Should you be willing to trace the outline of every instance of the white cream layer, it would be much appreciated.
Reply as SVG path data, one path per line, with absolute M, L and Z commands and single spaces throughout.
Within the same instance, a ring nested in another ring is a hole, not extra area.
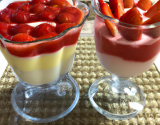
M 99 60 L 102 66 L 108 71 L 109 71 L 109 72 L 121 77 L 127 77 L 136 76 L 141 74 L 146 71 L 151 67 L 155 60 L 157 56 L 157 55 L 153 57 L 153 58 L 148 61 L 144 62 L 138 62 L 123 60 L 122 58 L 106 54 L 100 53 L 98 51 L 96 52 Z

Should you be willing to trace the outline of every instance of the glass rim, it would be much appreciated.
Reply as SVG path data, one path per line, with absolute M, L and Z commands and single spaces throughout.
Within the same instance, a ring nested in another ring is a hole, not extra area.
M 153 28 L 157 26 L 160 26 L 160 22 L 154 23 L 155 24 L 141 25 L 137 25 L 129 24 L 122 22 L 115 18 L 113 18 L 109 16 L 107 16 L 101 13 L 101 11 L 97 10 L 95 6 L 95 3 L 94 2 L 98 0 L 92 0 L 91 3 L 91 5 L 95 13 L 103 19 L 107 19 L 116 25 L 120 25 L 128 27 L 132 27 L 137 28 L 145 29 L 149 28 L 147 29 Z
M 89 12 L 85 15 L 84 16 L 81 22 L 81 23 L 78 24 L 78 25 L 70 27 L 66 29 L 62 32 L 56 36 L 44 39 L 37 40 L 31 41 L 26 41 L 28 42 L 22 41 L 18 42 L 16 41 L 12 41 L 5 38 L 0 34 L 0 39 L 1 39 L 8 43 L 23 44 L 36 43 L 40 42 L 47 41 L 55 40 L 63 36 L 72 29 L 75 28 L 81 27 L 85 22 L 87 19 L 89 15 L 90 11 L 89 7 L 85 4 L 81 2 L 78 0 L 72 0 L 73 2 L 73 7 L 76 5 L 80 5 L 84 7 L 82 8 L 86 8 L 88 11 Z M 84 12 L 83 13 L 84 15 Z

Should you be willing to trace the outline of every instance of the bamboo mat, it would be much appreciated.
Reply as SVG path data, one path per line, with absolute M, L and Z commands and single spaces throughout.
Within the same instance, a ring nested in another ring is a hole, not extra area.
M 131 80 L 136 82 L 140 86 L 144 92 L 146 96 L 146 103 L 145 107 L 141 113 L 133 118 L 129 120 L 121 121 L 110 120 L 100 114 L 94 109 L 89 101 L 88 96 L 88 90 L 91 84 L 98 78 L 105 75 L 110 75 L 100 64 L 96 55 L 95 46 L 93 37 L 80 37 L 78 43 L 75 55 L 75 60 L 72 69 L 70 73 L 73 78 L 78 82 L 80 89 L 81 96 L 79 101 L 77 105 L 72 112 L 63 118 L 53 122 L 40 124 L 41 123 L 33 123 L 23 118 L 16 113 L 13 108 L 10 100 L 12 91 L 17 82 L 17 81 L 9 66 L 6 69 L 0 81 L 0 125 L 160 125 L 160 74 L 157 70 L 154 64 L 148 71 L 137 77 L 131 78 Z

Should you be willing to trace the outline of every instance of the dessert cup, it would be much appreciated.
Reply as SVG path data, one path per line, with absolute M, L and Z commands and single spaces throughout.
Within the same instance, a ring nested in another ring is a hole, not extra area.
M 145 96 L 142 90 L 137 84 L 130 80 L 130 77 L 136 76 L 141 74 L 149 69 L 154 62 L 160 50 L 160 23 L 155 23 L 157 24 L 139 26 L 128 24 L 123 23 L 116 19 L 103 15 L 100 10 L 98 0 L 92 0 L 92 5 L 93 9 L 97 15 L 96 14 L 94 25 L 94 36 L 97 56 L 101 64 L 106 70 L 113 75 L 103 77 L 96 80 L 91 86 L 88 93 L 90 101 L 93 107 L 100 113 L 110 119 L 119 120 L 124 120 L 129 119 L 133 117 L 143 110 L 145 103 Z M 109 31 L 104 22 L 105 18 L 114 24 L 118 32 L 118 33 L 115 37 L 111 36 Z M 137 35 L 141 35 L 141 39 L 136 39 Z
M 78 85 L 76 81 L 71 77 L 69 73 L 71 68 L 74 61 L 74 55 L 76 47 L 77 41 L 84 23 L 89 15 L 89 7 L 82 3 L 77 0 L 73 0 L 73 6 L 79 8 L 83 13 L 83 18 L 81 23 L 75 26 L 69 28 L 65 30 L 57 36 L 45 39 L 32 41 L 28 42 L 16 42 L 5 39 L 4 37 L 0 35 L 0 49 L 2 53 L 8 62 L 18 81 L 18 82 L 12 92 L 11 100 L 13 107 L 17 113 L 28 120 L 39 123 L 45 123 L 49 122 L 54 121 L 63 117 L 72 111 L 76 105 L 79 99 L 80 94 Z M 17 0 L 11 0 L 7 1 L 3 0 L 0 3 L 0 9 L 4 9 L 9 3 L 16 1 Z M 36 26 L 44 22 L 34 22 L 32 23 L 28 23 L 28 25 Z M 51 24 L 53 22 L 47 22 Z

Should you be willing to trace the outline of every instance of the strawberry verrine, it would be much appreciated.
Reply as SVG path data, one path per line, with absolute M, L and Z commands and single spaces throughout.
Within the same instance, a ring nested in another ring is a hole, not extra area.
M 72 66 L 74 59 L 74 55 L 78 39 L 83 25 L 89 14 L 89 8 L 84 4 L 76 0 L 69 2 L 66 0 L 33 0 L 29 1 L 3 0 L 0 3 L 0 49 L 4 56 L 8 62 L 15 75 L 18 80 L 18 84 L 17 84 L 12 92 L 11 100 L 13 106 L 17 113 L 25 118 L 30 120 L 34 122 L 38 122 L 43 123 L 53 121 L 63 117 L 73 110 L 79 99 L 79 90 L 77 82 L 68 74 Z
M 150 0 L 141 0 L 137 1 L 131 0 L 130 1 L 124 0 L 109 0 L 108 4 L 101 0 L 92 0 L 92 6 L 96 14 L 94 25 L 94 37 L 96 46 L 96 50 L 97 56 L 101 64 L 106 70 L 112 74 L 111 76 L 107 76 L 100 78 L 93 83 L 89 90 L 89 98 L 91 102 L 95 109 L 105 116 L 111 119 L 122 120 L 128 119 L 133 117 L 139 113 L 144 108 L 145 102 L 145 97 L 143 91 L 133 82 L 128 77 L 139 75 L 148 70 L 154 62 L 156 58 L 160 51 L 160 13 L 158 9 L 160 6 L 160 1 L 153 5 Z M 105 91 L 101 91 L 97 88 L 103 88 Z

